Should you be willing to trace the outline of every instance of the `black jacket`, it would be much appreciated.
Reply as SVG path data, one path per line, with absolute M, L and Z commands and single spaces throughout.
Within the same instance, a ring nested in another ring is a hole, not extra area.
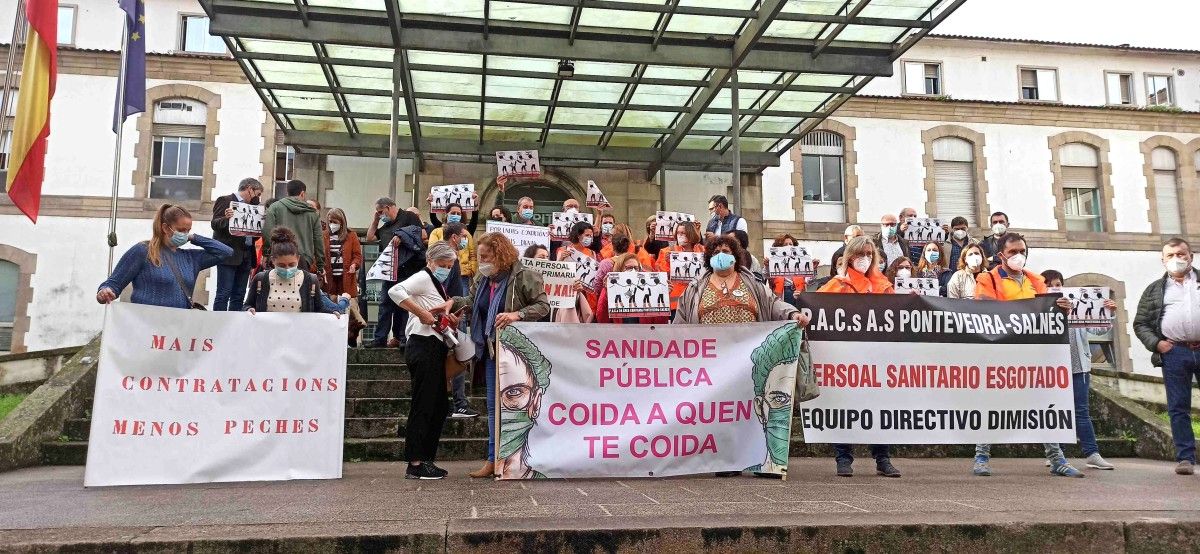
M 231 235 L 229 231 L 229 219 L 224 216 L 225 212 L 233 201 L 243 201 L 235 194 L 218 197 L 214 202 L 211 223 L 214 239 L 233 249 L 233 254 L 220 262 L 221 265 L 241 266 L 246 260 L 247 250 L 245 237 Z
M 1162 367 L 1162 356 L 1157 350 L 1158 342 L 1166 339 L 1162 332 L 1162 322 L 1165 306 L 1164 300 L 1166 283 L 1170 276 L 1164 272 L 1162 277 L 1150 284 L 1144 291 L 1140 298 L 1133 325 L 1135 335 L 1145 348 L 1152 353 L 1151 359 L 1154 367 Z M 1194 277 L 1200 283 L 1200 270 L 1191 268 Z
M 270 292 L 269 274 L 271 270 L 262 271 L 255 275 L 247 291 L 244 309 L 252 308 L 259 312 L 269 312 L 267 302 Z M 304 270 L 304 280 L 300 288 L 301 302 L 301 312 L 308 312 L 329 313 L 324 307 L 321 297 L 320 279 L 314 274 Z

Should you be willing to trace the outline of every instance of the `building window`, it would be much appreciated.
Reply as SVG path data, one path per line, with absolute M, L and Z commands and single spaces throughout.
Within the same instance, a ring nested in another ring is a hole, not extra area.
M 77 6 L 71 5 L 59 5 L 58 11 L 57 44 L 64 46 L 73 46 L 75 42 L 76 19 L 78 11 Z
M 1182 221 L 1179 207 L 1178 190 L 1177 162 L 1175 152 L 1167 147 L 1156 147 L 1151 152 L 1151 157 L 1153 172 L 1155 201 L 1160 233 L 1166 235 L 1177 235 L 1182 233 Z
M 0 137 L 0 171 L 6 173 L 8 168 L 9 156 L 11 151 L 12 131 L 5 130 Z
M 18 265 L 6 260 L 0 260 L 0 353 L 8 353 L 12 351 L 14 324 L 16 317 L 16 307 L 20 273 L 20 269 Z
M 188 99 L 176 98 L 159 101 L 154 108 L 152 164 L 149 197 L 177 201 L 198 201 L 202 199 L 205 149 L 205 126 L 207 122 L 207 107 L 202 103 Z
M 1105 77 L 1107 104 L 1111 105 L 1134 105 L 1133 75 L 1129 73 L 1106 72 Z
M 225 45 L 221 37 L 210 35 L 209 30 L 209 17 L 197 15 L 182 15 L 179 50 L 186 52 L 201 53 L 222 54 L 226 52 Z
M 812 221 L 824 221 L 841 222 L 845 221 L 845 206 L 844 141 L 841 135 L 828 131 L 819 130 L 808 133 L 801 141 L 801 168 L 806 219 Z
M 1173 83 L 1172 76 L 1163 74 L 1147 74 L 1145 77 L 1146 80 L 1147 106 L 1174 106 Z
M 925 95 L 938 95 L 942 94 L 941 64 L 926 62 L 904 62 L 904 94 Z
M 1092 146 L 1081 143 L 1070 143 L 1061 147 L 1059 154 L 1060 158 L 1066 227 L 1067 231 L 1089 231 L 1100 232 L 1104 231 L 1101 200 L 1099 152 Z
M 287 197 L 286 185 L 288 181 L 294 179 L 295 159 L 295 149 L 291 146 L 277 145 L 275 162 L 274 197 L 278 199 Z
M 965 217 L 972 228 L 977 226 L 977 216 L 974 157 L 974 147 L 969 141 L 956 137 L 945 137 L 934 140 L 933 144 L 935 196 L 937 216 L 946 220 L 959 216 Z
M 1053 102 L 1058 101 L 1057 70 L 1053 69 L 1027 68 L 1020 68 L 1019 73 L 1021 99 L 1025 101 L 1046 101 Z

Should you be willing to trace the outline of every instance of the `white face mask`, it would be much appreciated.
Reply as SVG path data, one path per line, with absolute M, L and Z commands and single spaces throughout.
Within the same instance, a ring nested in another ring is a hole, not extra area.
M 866 274 L 869 270 L 873 261 L 872 256 L 860 256 L 853 261 L 852 265 L 855 270 L 861 273 Z
M 1017 254 L 1007 259 L 1006 263 L 1007 267 L 1013 271 L 1022 271 L 1026 262 L 1026 256 L 1022 254 Z
M 982 256 L 978 254 L 969 254 L 966 258 L 967 266 L 973 269 L 980 267 L 982 263 Z
M 688 246 L 689 242 L 686 236 L 679 236 L 676 240 L 677 245 L 681 247 L 684 247 Z
M 908 268 L 904 268 L 897 271 L 896 276 L 899 279 L 906 279 L 911 277 L 911 272 Z
M 1173 275 L 1180 275 L 1186 272 L 1190 267 L 1188 261 L 1181 258 L 1173 258 L 1168 260 L 1165 265 L 1168 272 Z
M 953 235 L 954 239 L 958 240 L 962 240 L 966 238 L 967 234 L 966 230 L 961 229 L 957 229 L 953 231 Z
M 340 232 L 341 226 L 340 224 L 334 223 L 330 223 L 329 226 L 331 232 L 335 234 Z
M 1007 231 L 1007 226 L 1002 223 L 995 223 L 992 227 L 993 234 L 997 236 L 1003 235 Z
M 569 213 L 573 214 L 578 212 L 578 209 L 574 207 L 569 207 L 565 209 L 565 213 Z
M 481 275 L 485 277 L 489 277 L 495 274 L 495 266 L 490 263 L 482 263 L 478 266 L 477 270 Z

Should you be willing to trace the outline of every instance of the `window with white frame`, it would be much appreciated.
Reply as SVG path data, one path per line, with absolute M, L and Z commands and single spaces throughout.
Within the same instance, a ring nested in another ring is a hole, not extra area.
M 1066 227 L 1067 231 L 1089 231 L 1100 232 L 1105 231 L 1102 218 L 1099 153 L 1095 147 L 1081 143 L 1069 143 L 1061 147 L 1059 152 Z
M 831 131 L 817 130 L 809 133 L 800 141 L 801 157 L 801 170 L 803 181 L 803 195 L 806 219 L 816 221 L 845 222 L 844 155 L 844 138 L 840 135 Z
M 0 174 L 6 173 L 9 165 L 9 156 L 11 151 L 12 135 L 12 130 L 5 130 L 0 136 Z
M 176 98 L 161 100 L 154 106 L 152 167 L 149 197 L 178 201 L 201 201 L 204 174 L 205 138 L 207 118 L 207 105 L 191 99 Z
M 978 222 L 976 215 L 975 169 L 974 148 L 973 143 L 958 137 L 943 137 L 933 141 L 934 172 L 936 211 L 936 216 L 948 221 L 957 215 L 966 218 L 970 227 L 975 228 Z
M 0 260 L 0 353 L 7 353 L 11 351 L 13 338 L 13 330 L 15 319 L 20 272 L 19 266 L 6 260 Z
M 78 7 L 73 5 L 58 5 L 57 40 L 58 45 L 71 46 L 75 45 L 75 40 L 76 20 L 78 11 Z
M 1057 74 L 1057 69 L 1021 68 L 1019 73 L 1021 100 L 1028 101 L 1058 101 Z
M 287 182 L 294 179 L 295 159 L 296 152 L 292 146 L 286 146 L 282 144 L 277 144 L 274 173 L 275 173 L 274 197 L 278 199 L 283 198 L 288 196 L 286 189 Z
M 1105 79 L 1107 103 L 1110 105 L 1134 105 L 1133 77 L 1133 73 L 1105 72 Z
M 1173 90 L 1173 80 L 1171 75 L 1163 74 L 1146 74 L 1145 78 L 1146 82 L 1147 106 L 1172 106 L 1175 104 Z
M 1179 205 L 1178 192 L 1178 171 L 1176 153 L 1167 147 L 1157 147 L 1151 151 L 1156 207 L 1159 224 L 1159 233 L 1167 235 L 1177 235 L 1182 233 L 1182 223 Z
M 904 94 L 925 95 L 938 95 L 943 94 L 941 67 L 941 63 L 905 61 L 904 66 Z
M 221 37 L 211 35 L 209 31 L 210 21 L 208 17 L 200 15 L 183 15 L 181 20 L 179 50 L 186 52 L 199 53 L 222 54 L 226 52 L 225 45 Z

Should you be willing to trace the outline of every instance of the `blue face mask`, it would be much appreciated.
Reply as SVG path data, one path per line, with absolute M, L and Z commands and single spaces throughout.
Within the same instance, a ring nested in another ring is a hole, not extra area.
M 379 222 L 380 226 L 384 226 L 391 222 L 391 218 L 389 216 L 385 215 L 381 215 L 379 219 Z
M 926 260 L 930 263 L 937 263 L 940 259 L 940 253 L 936 251 L 930 251 L 926 253 Z
M 448 214 L 447 219 L 448 223 L 456 224 L 461 222 L 462 218 L 461 214 Z
M 445 282 L 450 275 L 452 270 L 450 268 L 440 267 L 436 267 L 432 269 L 433 276 L 440 282 Z
M 467 238 L 464 237 L 459 240 L 458 246 L 460 250 L 465 249 L 467 248 L 469 243 Z
M 275 268 L 275 271 L 279 278 L 283 280 L 290 280 L 296 275 L 299 270 L 298 267 L 288 267 L 286 268 Z
M 726 270 L 734 266 L 736 260 L 733 255 L 729 253 L 721 252 L 710 258 L 710 266 L 713 270 L 718 271 Z
M 189 235 L 183 232 L 175 231 L 172 235 L 170 239 L 171 244 L 176 247 L 181 247 L 189 241 Z
M 522 209 L 521 212 L 522 217 L 527 220 L 532 220 L 534 213 L 533 209 L 529 208 L 525 209 Z

